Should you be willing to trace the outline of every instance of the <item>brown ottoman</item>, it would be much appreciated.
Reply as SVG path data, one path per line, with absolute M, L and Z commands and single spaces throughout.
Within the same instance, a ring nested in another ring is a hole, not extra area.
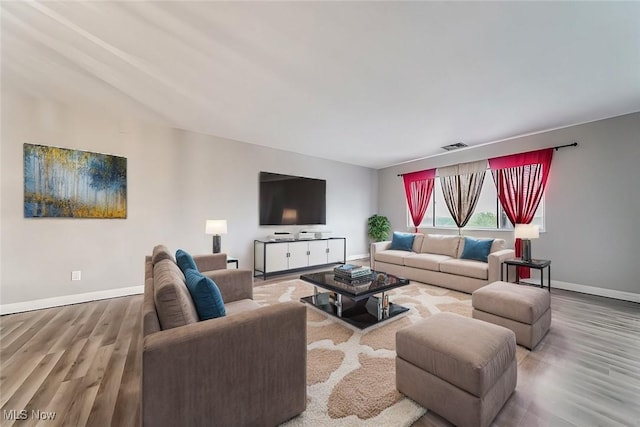
M 432 410 L 457 426 L 488 426 L 501 409 L 516 387 L 517 378 L 516 345 L 514 332 L 499 326 L 451 313 L 440 313 L 397 332 L 396 337 L 396 386 L 399 391 L 428 409 Z
M 497 281 L 472 292 L 473 317 L 485 321 L 508 328 L 515 333 L 517 343 L 532 350 L 548 332 L 551 322 L 550 296 L 549 292 L 539 288 L 523 285 L 517 285 L 512 283 Z

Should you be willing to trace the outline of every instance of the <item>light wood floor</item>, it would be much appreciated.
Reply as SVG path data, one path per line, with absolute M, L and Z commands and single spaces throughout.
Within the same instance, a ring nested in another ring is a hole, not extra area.
M 39 425 L 54 426 L 135 426 L 139 425 L 141 354 L 141 312 L 142 296 L 139 295 L 3 316 L 0 320 L 0 404 L 2 408 L 0 426 L 23 426 Z M 38 419 L 37 411 L 56 414 L 53 420 Z M 16 417 L 26 416 L 26 421 L 14 421 Z
M 640 304 L 552 289 L 552 322 L 550 331 L 540 344 L 518 365 L 518 381 L 516 390 L 493 422 L 495 426 L 552 426 L 556 427 L 575 426 L 640 426 Z M 450 426 L 446 421 L 432 413 L 428 413 L 412 427 Z
M 140 313 L 142 296 L 132 296 L 0 317 L 0 425 L 129 426 L 139 426 L 141 351 L 141 334 Z M 552 290 L 553 320 L 551 330 L 540 345 L 519 365 L 517 390 L 494 421 L 497 426 L 640 426 L 640 305 L 559 290 Z M 430 412 L 415 423 L 414 427 L 449 425 L 444 420 Z M 56 412 L 53 420 L 37 420 L 34 410 L 43 413 Z M 27 415 L 26 421 L 9 420 L 12 409 L 17 417 Z M 263 281 L 256 279 L 256 285 L 282 280 L 287 276 Z

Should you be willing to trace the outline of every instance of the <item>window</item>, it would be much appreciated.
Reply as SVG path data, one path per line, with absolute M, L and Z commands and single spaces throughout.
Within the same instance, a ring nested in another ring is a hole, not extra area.
M 478 202 L 471 218 L 464 229 L 491 229 L 512 230 L 513 227 L 508 219 L 501 206 L 498 199 L 496 190 L 491 172 L 487 170 Z M 426 213 L 419 228 L 435 227 L 436 228 L 457 228 L 457 227 L 446 205 L 439 179 L 436 178 L 433 193 Z M 544 230 L 544 195 L 534 217 L 533 224 L 540 225 L 540 230 Z M 407 209 L 407 226 L 412 228 L 413 226 L 408 208 Z

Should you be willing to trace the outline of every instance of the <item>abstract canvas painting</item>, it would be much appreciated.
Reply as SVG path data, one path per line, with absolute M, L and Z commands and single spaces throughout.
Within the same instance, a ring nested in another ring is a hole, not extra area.
M 127 159 L 123 157 L 40 145 L 24 144 L 24 218 L 47 217 L 70 218 L 127 218 Z

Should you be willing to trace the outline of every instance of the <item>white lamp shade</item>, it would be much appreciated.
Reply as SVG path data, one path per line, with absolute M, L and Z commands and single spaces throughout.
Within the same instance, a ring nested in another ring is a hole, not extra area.
M 206 220 L 205 234 L 216 235 L 227 234 L 227 220 Z
M 515 238 L 524 239 L 535 239 L 539 238 L 539 226 L 532 224 L 515 224 L 514 234 Z

